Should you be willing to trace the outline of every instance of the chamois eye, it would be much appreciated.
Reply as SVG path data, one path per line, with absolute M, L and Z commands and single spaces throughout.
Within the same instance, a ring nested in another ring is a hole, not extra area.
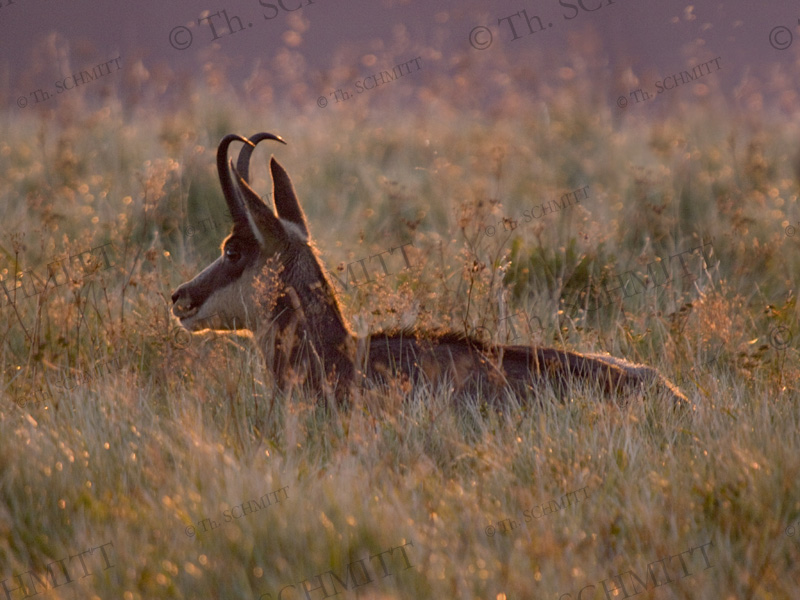
M 238 261 L 241 255 L 238 251 L 233 248 L 229 247 L 225 249 L 225 257 L 229 260 L 234 262 Z

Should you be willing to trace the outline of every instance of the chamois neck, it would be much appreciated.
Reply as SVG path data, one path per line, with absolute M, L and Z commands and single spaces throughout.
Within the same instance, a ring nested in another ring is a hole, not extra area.
M 348 385 L 352 382 L 355 371 L 356 339 L 345 320 L 332 287 L 319 266 L 304 269 L 287 265 L 284 271 L 282 290 L 271 313 L 273 317 L 269 323 L 263 323 L 260 341 L 277 380 L 282 381 L 287 371 L 306 372 L 305 379 L 316 386 L 321 383 L 320 375 L 335 385 Z

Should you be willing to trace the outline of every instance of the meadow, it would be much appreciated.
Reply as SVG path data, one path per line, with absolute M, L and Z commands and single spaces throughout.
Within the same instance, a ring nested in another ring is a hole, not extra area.
M 800 113 L 796 99 L 777 111 L 752 102 L 726 102 L 720 90 L 683 88 L 652 109 L 630 107 L 626 115 L 577 68 L 556 88 L 529 94 L 520 78 L 493 79 L 496 103 L 483 112 L 460 92 L 481 83 L 485 68 L 448 82 L 408 78 L 322 111 L 313 88 L 285 71 L 280 85 L 292 91 L 291 102 L 278 102 L 261 81 L 234 98 L 221 67 L 188 84 L 181 104 L 77 91 L 37 111 L 6 110 L 0 125 L 0 196 L 5 211 L 0 238 L 2 260 L 0 446 L 0 585 L 8 597 L 89 598 L 450 598 L 794 598 L 800 585 L 800 432 L 797 305 L 800 162 Z M 172 291 L 215 259 L 228 225 L 213 158 L 224 134 L 280 133 L 290 145 L 259 147 L 253 159 L 253 187 L 267 199 L 271 190 L 266 161 L 273 152 L 292 176 L 326 267 L 335 275 L 348 320 L 360 335 L 389 326 L 446 327 L 488 338 L 610 354 L 655 366 L 682 387 L 692 406 L 680 411 L 647 394 L 609 402 L 595 389 L 576 388 L 564 402 L 551 393 L 496 413 L 479 403 L 456 407 L 447 394 L 417 389 L 355 403 L 350 410 L 322 409 L 313 398 L 276 392 L 251 337 L 242 332 L 185 335 L 170 314 Z M 363 279 L 357 261 L 403 244 L 408 256 Z M 526 223 L 524 212 L 583 188 L 587 197 Z

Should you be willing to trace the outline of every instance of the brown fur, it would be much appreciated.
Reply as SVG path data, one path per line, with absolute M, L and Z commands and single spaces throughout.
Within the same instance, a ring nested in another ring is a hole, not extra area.
M 379 332 L 359 341 L 348 327 L 328 276 L 309 237 L 307 222 L 287 173 L 273 157 L 270 163 L 277 216 L 248 185 L 250 155 L 256 144 L 264 139 L 283 140 L 270 134 L 258 134 L 250 139 L 227 135 L 220 144 L 216 158 L 221 184 L 234 224 L 232 233 L 222 243 L 222 256 L 191 281 L 180 286 L 173 295 L 173 312 L 191 331 L 210 326 L 225 329 L 247 329 L 253 331 L 276 383 L 286 391 L 297 385 L 318 392 L 333 392 L 341 401 L 354 384 L 384 386 L 399 378 L 415 386 L 423 382 L 447 386 L 460 397 L 479 395 L 490 401 L 500 400 L 505 393 L 512 393 L 523 400 L 548 385 L 563 395 L 576 383 L 598 385 L 607 395 L 649 388 L 664 392 L 678 403 L 687 401 L 684 395 L 655 369 L 606 355 L 588 355 L 555 349 L 520 346 L 489 346 L 479 340 L 452 332 L 409 330 Z M 236 140 L 245 143 L 235 169 L 227 160 L 229 144 Z M 212 323 L 206 320 L 208 315 L 216 315 Z

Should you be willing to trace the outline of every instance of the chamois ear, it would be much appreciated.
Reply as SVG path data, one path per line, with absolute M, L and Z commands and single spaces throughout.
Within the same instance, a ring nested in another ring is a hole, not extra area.
M 288 237 L 280 221 L 272 211 L 252 189 L 238 172 L 231 161 L 230 167 L 233 171 L 237 180 L 237 187 L 236 191 L 241 203 L 249 228 L 262 248 L 272 253 L 285 249 L 288 245 Z
M 273 195 L 275 207 L 279 217 L 295 224 L 300 228 L 307 237 L 309 236 L 307 221 L 296 194 L 288 174 L 273 156 L 270 162 L 270 168 L 273 180 Z

